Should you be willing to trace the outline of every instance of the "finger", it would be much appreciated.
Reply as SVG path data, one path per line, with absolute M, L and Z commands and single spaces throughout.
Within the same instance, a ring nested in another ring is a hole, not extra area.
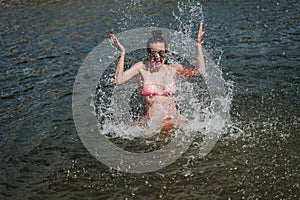
M 119 43 L 117 38 L 113 35 L 110 37 L 111 41 L 115 44 L 118 44 Z
M 200 32 L 202 33 L 203 27 L 203 22 L 201 20 L 200 24 L 199 31 Z
M 117 41 L 117 37 L 113 34 L 109 34 L 109 38 L 114 41 Z
M 116 37 L 113 39 L 113 40 L 115 44 L 119 46 L 120 44 L 120 43 Z
M 198 38 L 201 38 L 203 34 L 202 32 L 203 26 L 203 22 L 200 22 L 198 36 Z

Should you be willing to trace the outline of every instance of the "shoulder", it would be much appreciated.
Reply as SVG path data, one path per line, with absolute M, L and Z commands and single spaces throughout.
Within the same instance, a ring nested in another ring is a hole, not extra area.
M 170 64 L 169 66 L 179 72 L 183 71 L 184 70 L 184 66 L 182 64 L 174 63 L 175 64 Z
M 189 66 L 184 66 L 181 64 L 172 64 L 177 73 L 181 76 L 188 77 L 188 76 L 192 76 L 193 72 L 192 71 L 196 68 Z
M 145 65 L 143 61 L 141 61 L 136 63 L 131 67 L 134 68 L 141 68 Z
M 140 71 L 144 68 L 145 64 L 144 65 L 143 61 L 141 61 L 136 63 L 130 67 L 131 70 L 135 70 Z

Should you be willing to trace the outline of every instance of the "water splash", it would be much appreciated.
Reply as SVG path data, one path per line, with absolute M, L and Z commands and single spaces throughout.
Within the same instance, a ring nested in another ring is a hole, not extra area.
M 224 133 L 230 125 L 230 109 L 232 100 L 233 82 L 226 82 L 223 78 L 219 63 L 215 63 L 211 55 L 204 49 L 203 51 L 205 59 L 207 74 L 203 77 L 196 77 L 185 79 L 179 79 L 177 85 L 178 91 L 175 98 L 182 116 L 187 119 L 185 124 L 180 129 L 184 134 L 189 135 L 201 136 L 203 142 L 195 141 L 199 143 L 199 157 L 206 155 L 205 148 L 209 145 L 214 145 L 218 138 Z M 113 79 L 114 68 L 116 63 L 113 63 L 108 71 L 106 82 L 104 85 L 99 84 L 96 97 L 96 107 L 98 118 L 100 115 L 100 122 L 99 126 L 101 133 L 113 138 L 123 138 L 130 139 L 147 137 L 151 136 L 155 133 L 152 127 L 143 126 L 143 127 L 135 125 L 135 122 L 141 115 L 143 107 L 141 99 L 138 97 L 140 93 L 138 82 L 134 80 L 114 88 Z M 175 33 L 175 39 L 169 42 L 168 49 L 174 54 L 169 58 L 168 62 L 180 62 L 191 65 L 195 65 L 195 53 L 191 53 L 196 51 L 195 42 L 196 33 L 198 33 L 199 23 L 204 20 L 204 15 L 202 9 L 201 4 L 188 1 L 187 3 L 179 2 L 177 6 L 178 10 L 172 12 L 177 25 Z M 135 62 L 137 62 L 144 57 L 143 51 L 134 52 L 135 55 L 131 57 L 126 55 L 126 67 L 130 67 Z M 125 99 L 133 102 L 133 104 L 124 103 Z M 182 46 L 187 47 L 182 50 L 182 48 L 177 48 Z M 111 99 L 106 97 L 111 95 Z
M 204 14 L 202 9 L 202 5 L 198 2 L 192 1 L 187 1 L 185 2 L 178 2 L 177 6 L 177 10 L 172 12 L 173 15 L 177 24 L 177 27 L 180 32 L 184 33 L 184 35 L 189 37 L 192 38 L 192 33 L 198 33 L 193 31 L 197 30 L 198 26 L 201 21 L 204 21 Z
M 181 105 L 187 105 L 191 104 L 193 105 L 192 109 L 186 108 L 188 116 L 192 117 L 189 122 L 187 128 L 188 131 L 200 131 L 203 135 L 208 135 L 213 132 L 226 132 L 226 128 L 230 125 L 230 115 L 229 113 L 231 105 L 233 92 L 233 82 L 223 80 L 222 72 L 220 68 L 221 55 L 216 64 L 210 53 L 204 49 L 203 51 L 205 56 L 206 68 L 207 73 L 203 78 L 205 80 L 198 78 L 191 84 L 182 80 L 180 83 L 180 87 L 182 91 L 196 93 L 201 95 L 193 95 L 192 99 L 190 95 L 180 95 L 181 97 L 186 96 L 189 98 L 182 101 Z M 199 23 L 204 20 L 204 14 L 200 2 L 188 1 L 186 2 L 178 2 L 177 11 L 173 11 L 173 15 L 178 25 L 177 33 L 182 35 L 182 42 L 175 41 L 171 45 L 172 49 L 176 49 L 180 45 L 184 45 L 187 47 L 185 52 L 178 52 L 184 59 L 195 60 L 195 59 L 187 57 L 191 55 L 191 52 L 195 52 L 195 47 L 193 38 L 195 38 L 199 27 Z M 206 85 L 200 83 L 204 81 Z M 191 64 L 195 65 L 195 61 Z

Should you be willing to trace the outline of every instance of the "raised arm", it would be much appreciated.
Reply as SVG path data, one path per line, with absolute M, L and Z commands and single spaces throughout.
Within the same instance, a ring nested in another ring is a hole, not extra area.
M 122 84 L 128 81 L 134 77 L 139 74 L 139 69 L 142 64 L 141 62 L 138 63 L 134 65 L 129 69 L 124 72 L 124 65 L 125 53 L 125 49 L 122 44 L 121 44 L 117 38 L 117 37 L 112 34 L 109 35 L 112 45 L 117 48 L 120 52 L 120 54 L 118 60 L 118 61 L 115 72 L 114 79 L 115 84 L 118 85 Z
M 177 69 L 180 75 L 185 76 L 195 76 L 204 75 L 205 73 L 205 63 L 203 54 L 202 49 L 202 41 L 204 32 L 203 31 L 203 23 L 201 22 L 199 26 L 198 36 L 196 42 L 196 65 L 195 67 L 191 66 L 187 66 L 185 67 L 181 65 L 177 65 Z
M 204 33 L 202 27 L 203 29 L 203 24 L 201 21 L 199 28 L 198 37 L 196 41 L 197 50 L 196 63 L 196 67 L 201 75 L 203 75 L 205 72 L 205 63 L 203 54 L 202 49 L 202 43 L 203 35 Z

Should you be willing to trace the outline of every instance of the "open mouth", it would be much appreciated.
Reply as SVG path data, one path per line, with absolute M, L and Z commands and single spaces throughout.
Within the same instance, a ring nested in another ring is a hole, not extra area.
M 154 63 L 158 65 L 162 64 L 162 60 L 161 59 L 157 59 L 153 61 L 156 62 Z

